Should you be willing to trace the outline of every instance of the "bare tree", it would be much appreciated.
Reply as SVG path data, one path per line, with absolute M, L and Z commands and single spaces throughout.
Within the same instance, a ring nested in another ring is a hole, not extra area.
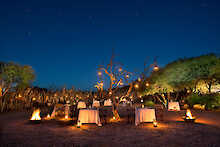
M 130 75 L 131 77 L 132 73 L 122 69 L 122 65 L 119 63 L 114 62 L 114 61 L 115 56 L 113 52 L 110 61 L 110 62 L 106 67 L 103 65 L 99 65 L 98 71 L 98 75 L 100 76 L 102 75 L 101 71 L 104 71 L 105 75 L 106 75 L 109 77 L 110 83 L 108 90 L 108 97 L 112 99 L 113 103 L 112 110 L 114 116 L 117 121 L 118 119 L 119 121 L 120 117 L 118 113 L 118 107 L 121 100 L 122 99 L 129 96 L 132 90 L 133 86 L 133 82 L 129 82 L 130 80 Z M 125 82 L 129 87 L 127 92 L 125 95 L 117 96 L 115 95 L 117 95 L 116 90 L 117 92 L 119 88 L 124 85 Z M 103 90 L 103 87 L 102 87 L 101 86 L 100 90 Z M 102 82 L 101 80 L 102 86 L 103 86 L 103 80 Z

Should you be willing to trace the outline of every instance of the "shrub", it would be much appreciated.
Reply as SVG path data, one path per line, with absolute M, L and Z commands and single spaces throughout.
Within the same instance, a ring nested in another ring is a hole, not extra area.
M 209 94 L 201 95 L 194 93 L 190 95 L 187 98 L 187 102 L 192 109 L 193 105 L 198 104 L 205 105 L 205 109 L 208 110 L 210 110 L 215 109 L 215 108 L 220 106 L 220 94 Z
M 154 103 L 155 102 L 151 101 L 147 100 L 149 101 L 144 101 L 144 105 L 147 107 L 154 107 Z

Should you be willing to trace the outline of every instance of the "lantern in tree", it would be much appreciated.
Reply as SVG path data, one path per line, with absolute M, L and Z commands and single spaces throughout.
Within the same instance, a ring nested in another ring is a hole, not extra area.
M 140 87 L 138 86 L 140 85 L 136 84 L 133 86 L 137 89 Z
M 98 76 L 101 76 L 102 74 L 102 72 L 100 71 L 98 71 Z
M 160 70 L 158 69 L 160 68 L 156 65 L 155 65 L 153 70 L 156 71 Z
M 146 86 L 147 87 L 150 85 L 147 81 Z
M 122 72 L 122 68 L 121 67 L 117 70 L 120 72 Z

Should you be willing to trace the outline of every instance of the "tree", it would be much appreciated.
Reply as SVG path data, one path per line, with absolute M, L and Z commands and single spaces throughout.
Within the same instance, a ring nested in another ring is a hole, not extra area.
M 213 54 L 207 54 L 209 55 L 205 55 L 197 57 L 190 58 L 180 59 L 168 64 L 164 68 L 160 69 L 160 71 L 152 73 L 149 78 L 151 83 L 151 85 L 149 89 L 145 90 L 145 94 L 153 94 L 160 93 L 158 94 L 167 93 L 168 95 L 168 101 L 169 99 L 169 93 L 172 92 L 176 92 L 181 91 L 185 89 L 187 89 L 190 91 L 196 91 L 196 87 L 198 83 L 199 80 L 204 80 L 209 90 L 209 92 L 211 92 L 211 88 L 213 84 L 219 82 L 220 72 L 219 73 L 220 62 L 220 58 Z
M 35 78 L 34 71 L 31 66 L 24 65 L 24 66 L 11 62 L 9 63 L 3 63 L 5 64 L 1 65 L 0 74 L 0 101 L 1 101 L 0 103 L 2 107 L 1 111 L 3 111 L 5 104 L 5 102 L 3 98 L 7 93 L 7 92 L 11 90 L 23 89 L 30 85 L 34 80 Z
M 133 87 L 133 82 L 130 82 L 130 77 L 132 73 L 129 72 L 123 69 L 122 68 L 121 64 L 114 62 L 114 52 L 111 57 L 110 62 L 106 68 L 104 65 L 100 65 L 98 69 L 99 70 L 98 75 L 100 76 L 102 75 L 101 71 L 105 71 L 103 72 L 109 77 L 110 83 L 108 90 L 108 95 L 113 101 L 112 111 L 114 116 L 117 121 L 118 119 L 119 121 L 120 117 L 118 113 L 118 107 L 121 99 L 125 98 L 123 97 L 128 97 L 131 92 L 131 91 Z M 129 88 L 126 94 L 124 95 L 119 96 L 121 97 L 115 96 L 118 94 L 116 93 L 119 89 L 119 87 L 123 86 L 125 82 L 126 83 L 129 85 Z M 103 81 L 102 81 L 98 83 L 103 83 Z M 104 88 L 100 88 L 98 88 L 101 90 Z M 96 86 L 99 87 L 101 87 L 100 86 Z M 102 87 L 103 85 L 101 86 Z

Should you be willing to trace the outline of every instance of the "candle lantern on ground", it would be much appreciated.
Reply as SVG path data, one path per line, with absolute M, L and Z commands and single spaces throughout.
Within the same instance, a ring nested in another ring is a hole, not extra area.
M 156 127 L 157 127 L 158 124 L 155 118 L 153 121 L 153 126 Z
M 80 120 L 78 120 L 77 123 L 77 128 L 80 128 L 81 124 Z

